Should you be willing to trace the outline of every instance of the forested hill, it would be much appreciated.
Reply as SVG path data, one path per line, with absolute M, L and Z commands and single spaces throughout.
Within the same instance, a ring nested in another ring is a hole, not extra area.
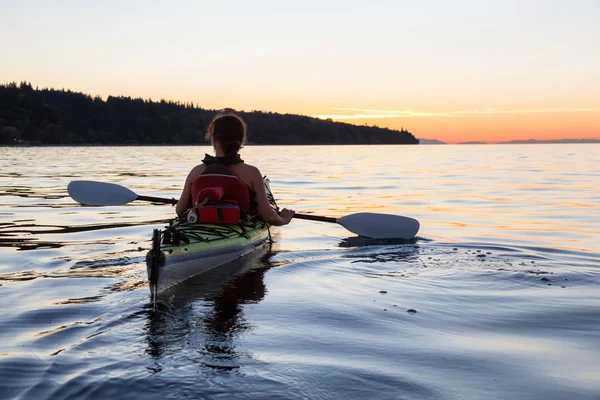
M 110 96 L 105 100 L 85 94 L 62 90 L 46 89 L 36 90 L 28 83 L 0 85 L 0 143 L 11 144 L 203 144 L 205 132 L 210 121 L 218 111 L 203 109 L 194 104 L 168 101 L 154 101 L 135 98 Z M 249 127 L 249 143 L 259 144 L 418 144 L 418 139 L 405 130 L 399 131 L 376 127 L 359 126 L 297 115 L 254 111 L 238 113 L 246 119 Z

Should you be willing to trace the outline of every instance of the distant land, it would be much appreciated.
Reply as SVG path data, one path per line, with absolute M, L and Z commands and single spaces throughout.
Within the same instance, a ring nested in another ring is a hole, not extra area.
M 445 144 L 447 143 L 437 140 L 433 139 L 429 139 L 419 138 L 419 144 Z
M 282 145 L 367 144 L 419 144 L 418 139 L 406 130 L 395 130 L 373 126 L 362 126 L 299 115 L 258 111 L 212 110 L 204 109 L 195 104 L 161 100 L 155 101 L 138 98 L 110 96 L 105 100 L 98 96 L 93 96 L 68 90 L 42 89 L 33 88 L 29 82 L 0 84 L 0 144 L 27 145 L 96 144 L 100 145 L 205 144 L 204 136 L 210 122 L 215 115 L 223 111 L 235 111 L 248 122 L 248 141 L 253 144 Z
M 568 139 L 546 140 L 528 139 L 526 140 L 514 140 L 510 141 L 500 142 L 497 144 L 547 144 L 568 143 L 600 143 L 600 139 Z

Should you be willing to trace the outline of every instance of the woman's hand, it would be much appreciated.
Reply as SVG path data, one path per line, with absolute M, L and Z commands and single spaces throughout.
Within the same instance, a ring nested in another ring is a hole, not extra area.
M 295 213 L 295 212 L 296 211 L 285 208 L 279 213 L 279 215 L 283 221 L 283 224 L 281 225 L 285 225 L 289 224 Z

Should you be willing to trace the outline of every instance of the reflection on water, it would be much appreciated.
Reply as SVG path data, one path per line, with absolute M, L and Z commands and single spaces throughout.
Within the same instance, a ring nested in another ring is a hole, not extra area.
M 263 277 L 269 266 L 270 249 L 266 248 L 245 257 L 241 262 L 235 261 L 191 279 L 160 295 L 158 308 L 148 314 L 148 353 L 157 359 L 159 363 L 162 356 L 172 356 L 182 351 L 186 351 L 189 357 L 194 357 L 190 352 L 195 352 L 195 359 L 204 366 L 221 370 L 230 370 L 241 367 L 236 361 L 240 356 L 236 350 L 236 337 L 250 330 L 250 325 L 244 318 L 242 305 L 256 303 L 264 298 L 266 289 Z M 199 340 L 191 343 L 187 339 L 192 335 Z M 187 338 L 184 341 L 174 341 L 173 337 Z
M 353 247 L 374 246 L 378 246 L 406 244 L 413 244 L 420 240 L 427 240 L 427 239 L 416 237 L 412 239 L 378 239 L 368 238 L 360 236 L 354 236 L 352 237 L 343 238 L 339 243 L 339 247 L 345 247 L 349 248 Z
M 333 218 L 355 212 L 380 212 L 411 216 L 421 221 L 420 237 L 410 241 L 384 241 L 353 237 L 339 225 L 298 220 L 279 230 L 272 248 L 197 277 L 160 295 L 158 310 L 152 310 L 146 281 L 145 258 L 153 228 L 160 228 L 174 213 L 173 207 L 139 202 L 117 207 L 82 207 L 70 200 L 65 189 L 70 180 L 85 179 L 119 183 L 145 196 L 177 197 L 188 170 L 210 149 L 206 147 L 122 147 L 0 148 L 0 370 L 0 398 L 29 398 L 291 398 L 580 399 L 600 399 L 599 248 L 600 219 L 599 206 L 600 151 L 598 145 L 508 146 L 421 146 L 247 147 L 242 157 L 270 177 L 279 205 Z

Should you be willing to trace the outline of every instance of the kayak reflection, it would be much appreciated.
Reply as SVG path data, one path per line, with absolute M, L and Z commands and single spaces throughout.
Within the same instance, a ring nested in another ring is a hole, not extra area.
M 401 239 L 387 238 L 381 239 L 371 238 L 360 236 L 355 236 L 342 239 L 338 246 L 346 248 L 355 247 L 372 246 L 391 245 L 414 244 L 421 238 L 415 237 L 411 239 Z
M 236 350 L 236 337 L 253 328 L 244 318 L 244 304 L 258 303 L 265 297 L 264 273 L 273 265 L 268 261 L 272 254 L 269 245 L 264 248 L 235 261 L 206 272 L 160 294 L 157 308 L 148 314 L 147 330 L 148 354 L 157 359 L 168 359 L 174 357 L 192 358 L 196 363 L 206 367 L 222 370 L 229 370 L 239 368 L 239 358 L 248 357 Z

